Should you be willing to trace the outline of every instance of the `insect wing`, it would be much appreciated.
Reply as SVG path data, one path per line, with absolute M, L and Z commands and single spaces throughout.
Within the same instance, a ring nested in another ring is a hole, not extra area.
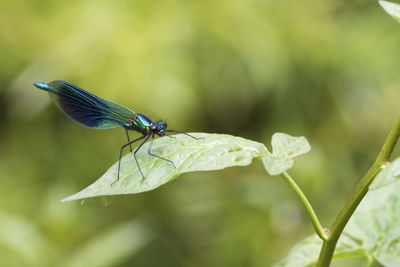
M 57 89 L 57 93 L 49 92 L 52 99 L 59 108 L 71 119 L 78 123 L 87 127 L 98 129 L 107 129 L 125 126 L 129 126 L 129 120 L 133 117 L 135 113 L 129 109 L 121 105 L 98 97 L 74 85 L 64 81 L 57 80 L 48 84 Z

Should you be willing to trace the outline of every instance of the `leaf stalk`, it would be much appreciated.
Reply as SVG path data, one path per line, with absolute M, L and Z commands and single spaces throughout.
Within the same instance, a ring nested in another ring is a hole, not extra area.
M 322 240 L 326 240 L 327 239 L 327 235 L 322 227 L 316 214 L 307 198 L 300 188 L 287 172 L 283 172 L 282 174 L 281 172 L 281 177 L 284 178 L 284 179 L 295 192 L 305 207 L 308 213 L 314 227 L 318 235 Z

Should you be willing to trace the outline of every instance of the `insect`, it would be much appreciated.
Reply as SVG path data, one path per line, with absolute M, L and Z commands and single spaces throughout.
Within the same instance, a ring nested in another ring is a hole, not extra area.
M 148 150 L 148 154 L 152 156 L 166 161 L 172 164 L 173 167 L 176 168 L 175 164 L 170 160 L 151 153 L 152 146 L 155 135 L 173 137 L 168 135 L 167 132 L 172 132 L 181 133 L 191 137 L 197 140 L 199 139 L 189 134 L 175 130 L 167 130 L 167 125 L 166 121 L 159 121 L 155 123 L 141 113 L 136 113 L 129 109 L 119 104 L 103 99 L 72 84 L 61 80 L 57 80 L 49 83 L 39 82 L 33 83 L 37 88 L 48 91 L 51 98 L 58 108 L 62 111 L 72 120 L 86 127 L 97 129 L 109 129 L 119 127 L 124 127 L 128 142 L 121 147 L 119 158 L 117 179 L 110 184 L 112 185 L 119 180 L 120 167 L 123 149 L 129 145 L 131 153 L 132 151 L 132 144 L 140 140 L 143 140 L 134 152 L 134 157 L 142 178 L 142 183 L 145 178 L 139 165 L 136 155 L 139 150 L 148 139 L 151 138 Z M 128 130 L 133 130 L 142 134 L 142 136 L 130 142 Z

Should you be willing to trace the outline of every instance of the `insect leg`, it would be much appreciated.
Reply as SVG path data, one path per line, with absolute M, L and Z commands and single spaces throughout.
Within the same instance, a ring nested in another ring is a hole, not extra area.
M 149 139 L 150 135 L 149 133 L 147 136 L 143 136 L 142 138 L 146 137 L 145 138 L 145 140 L 138 146 L 134 152 L 134 157 L 138 168 L 140 173 L 142 176 L 142 181 L 140 182 L 143 182 L 145 178 L 142 172 L 137 159 L 136 156 L 136 154 L 146 141 Z
M 152 136 L 149 146 L 148 150 L 148 154 L 152 156 L 166 161 L 171 163 L 172 164 L 174 168 L 176 168 L 173 162 L 174 161 L 169 160 L 159 156 L 152 154 L 151 151 L 152 146 L 154 138 L 154 134 L 153 132 Z
M 144 136 L 141 137 L 136 139 L 122 146 L 120 150 L 120 153 L 118 165 L 118 170 L 117 179 L 111 183 L 111 186 L 116 182 L 119 180 L 120 166 L 122 155 L 123 150 L 126 146 L 131 145 L 131 144 L 144 138 L 146 137 Z
M 128 140 L 128 143 L 130 143 L 130 141 L 129 135 L 127 129 L 125 128 L 126 135 Z M 131 144 L 129 144 L 130 147 L 130 152 L 132 152 L 132 149 Z
M 179 131 L 175 130 L 167 130 L 164 132 L 174 132 L 183 134 L 193 138 L 196 140 L 204 139 L 204 137 L 198 138 L 195 137 L 191 135 L 184 132 Z

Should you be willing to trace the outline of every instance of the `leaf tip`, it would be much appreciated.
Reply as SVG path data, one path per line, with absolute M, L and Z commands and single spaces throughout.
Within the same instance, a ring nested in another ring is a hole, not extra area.
M 378 1 L 380 5 L 385 11 L 386 12 L 391 16 L 397 20 L 400 21 L 400 5 L 396 3 L 382 0 L 381 0 L 379 1 Z
M 72 201 L 81 199 L 80 197 L 76 197 L 76 194 L 72 195 L 71 195 L 60 200 L 61 203 L 63 203 Z
M 64 198 L 59 201 L 62 203 L 72 201 L 68 199 L 68 197 Z

